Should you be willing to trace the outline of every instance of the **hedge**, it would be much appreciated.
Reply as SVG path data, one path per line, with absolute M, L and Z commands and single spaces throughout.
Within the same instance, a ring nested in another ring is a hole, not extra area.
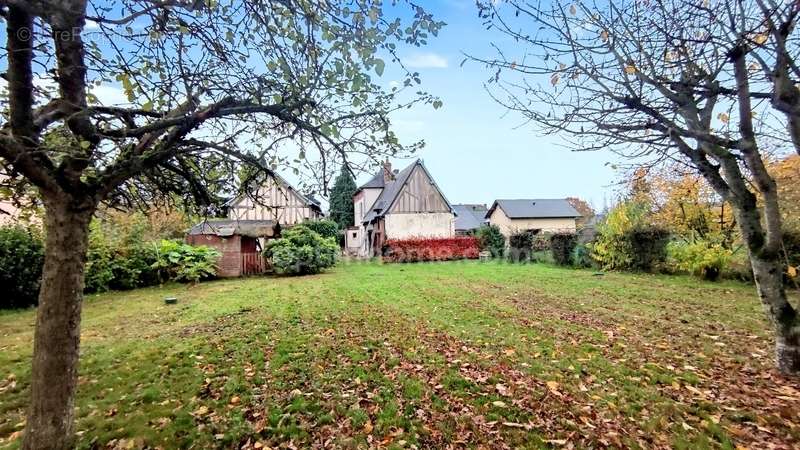
M 569 266 L 572 262 L 572 255 L 577 243 L 577 236 L 573 233 L 556 233 L 550 236 L 550 250 L 556 264 L 564 266 Z
M 388 240 L 383 249 L 383 260 L 387 262 L 404 262 L 437 261 L 464 259 L 477 259 L 480 251 L 479 238 L 471 236 L 464 236 L 451 238 L 426 238 L 394 239 Z
M 36 231 L 16 226 L 5 226 L 0 228 L 0 284 L 4 291 L 0 298 L 0 309 L 29 307 L 37 304 L 41 276 L 44 257 L 44 246 L 41 239 Z
M 512 262 L 526 262 L 532 259 L 534 241 L 536 234 L 530 231 L 523 231 L 521 232 L 515 232 L 509 236 L 509 246 L 508 259 Z
M 652 227 L 634 230 L 627 235 L 632 252 L 632 270 L 649 272 L 658 266 L 666 262 L 667 256 L 667 245 L 670 239 L 670 235 L 669 231 L 661 228 Z

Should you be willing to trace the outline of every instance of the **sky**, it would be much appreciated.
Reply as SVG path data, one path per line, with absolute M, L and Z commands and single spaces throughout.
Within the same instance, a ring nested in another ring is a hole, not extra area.
M 447 24 L 436 38 L 430 39 L 426 47 L 405 49 L 400 54 L 405 65 L 421 73 L 423 89 L 441 98 L 445 106 L 436 111 L 430 106 L 405 110 L 393 116 L 394 128 L 402 143 L 423 139 L 427 145 L 418 154 L 451 203 L 490 203 L 495 199 L 528 198 L 560 198 L 576 196 L 591 202 L 596 209 L 601 209 L 607 199 L 611 201 L 620 175 L 611 166 L 618 158 L 611 152 L 572 152 L 563 147 L 563 138 L 559 136 L 545 136 L 517 114 L 511 113 L 491 99 L 483 85 L 492 73 L 486 67 L 470 60 L 461 67 L 465 55 L 494 56 L 490 43 L 501 37 L 482 26 L 473 0 L 431 0 L 425 2 L 425 8 Z M 520 51 L 512 48 L 513 43 L 500 40 L 503 51 Z M 395 160 L 392 164 L 400 170 L 411 161 Z M 356 182 L 364 182 L 369 178 L 363 174 Z
M 461 66 L 466 54 L 481 57 L 495 56 L 490 43 L 497 43 L 503 51 L 519 54 L 522 50 L 496 33 L 486 30 L 478 16 L 474 0 L 426 0 L 421 4 L 437 19 L 447 23 L 437 37 L 431 37 L 426 47 L 398 48 L 405 67 L 421 74 L 422 89 L 441 98 L 444 107 L 419 106 L 392 114 L 392 123 L 401 142 L 408 144 L 423 139 L 427 144 L 415 157 L 421 158 L 450 202 L 491 204 L 494 199 L 579 197 L 589 201 L 598 211 L 613 200 L 620 175 L 611 166 L 618 158 L 610 152 L 571 152 L 563 146 L 563 138 L 559 136 L 545 136 L 517 114 L 511 113 L 491 99 L 483 84 L 494 72 L 478 63 L 469 61 Z M 119 86 L 106 84 L 92 91 L 106 105 L 124 105 L 128 101 Z M 400 69 L 388 66 L 380 82 L 389 87 L 402 79 Z M 393 160 L 394 168 L 401 169 L 414 160 Z M 363 173 L 356 182 L 362 183 L 369 179 L 369 175 Z M 291 181 L 295 181 L 291 173 L 282 174 Z M 86 29 L 96 28 L 96 24 L 89 22 Z

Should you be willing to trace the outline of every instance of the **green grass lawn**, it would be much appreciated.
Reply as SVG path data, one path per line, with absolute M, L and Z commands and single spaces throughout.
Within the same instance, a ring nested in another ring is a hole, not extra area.
M 443 448 L 584 448 L 588 447 L 697 448 L 797 448 L 800 442 L 800 382 L 781 377 L 773 370 L 771 334 L 752 286 L 728 282 L 712 284 L 685 277 L 594 273 L 537 265 L 455 262 L 405 265 L 345 264 L 323 275 L 294 278 L 252 278 L 211 282 L 192 287 L 181 285 L 89 296 L 84 307 L 80 377 L 76 416 L 80 448 Z M 27 399 L 34 311 L 0 313 L 0 447 L 18 447 Z M 178 305 L 163 305 L 163 296 L 179 296 Z

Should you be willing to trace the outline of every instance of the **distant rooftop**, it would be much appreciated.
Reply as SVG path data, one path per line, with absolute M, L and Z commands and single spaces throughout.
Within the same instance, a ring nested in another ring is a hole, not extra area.
M 487 207 L 482 204 L 453 204 L 453 209 L 456 214 L 455 229 L 459 231 L 467 231 L 479 228 L 484 224 Z
M 486 214 L 486 218 L 490 216 L 497 206 L 504 212 L 506 216 L 512 219 L 535 218 L 560 218 L 581 217 L 580 213 L 565 199 L 499 199 L 494 202 L 492 206 Z

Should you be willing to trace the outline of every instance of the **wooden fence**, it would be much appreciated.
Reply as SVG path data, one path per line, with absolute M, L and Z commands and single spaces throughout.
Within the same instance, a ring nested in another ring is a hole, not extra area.
M 254 252 L 252 253 L 241 253 L 242 261 L 242 275 L 250 275 L 261 274 L 269 271 L 269 265 L 268 263 L 261 253 Z

